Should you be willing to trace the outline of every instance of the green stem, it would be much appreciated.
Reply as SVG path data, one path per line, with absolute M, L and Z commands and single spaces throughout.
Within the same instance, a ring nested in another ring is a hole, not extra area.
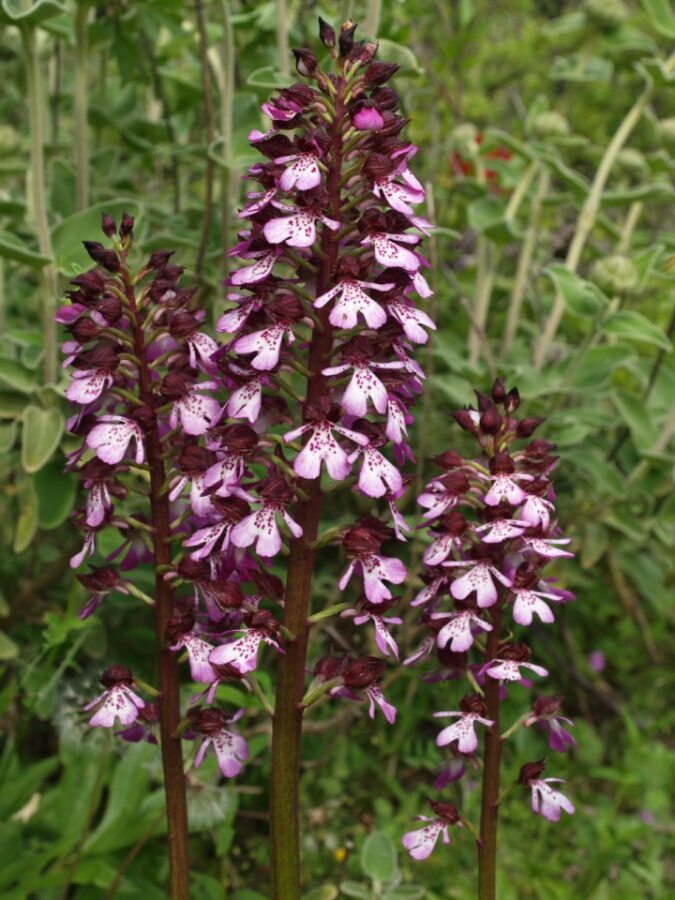
M 493 243 L 481 233 L 477 240 L 477 264 L 474 308 L 470 317 L 470 325 L 468 347 L 470 365 L 475 366 L 478 362 L 482 345 L 487 341 L 486 326 L 495 272 L 495 248 Z M 481 160 L 476 158 L 476 176 L 478 183 L 484 186 L 486 182 L 485 170 Z
M 512 294 L 510 299 L 505 330 L 502 342 L 501 353 L 502 360 L 506 358 L 517 332 L 522 304 L 526 289 L 537 244 L 542 207 L 550 185 L 550 172 L 546 169 L 541 169 L 534 198 L 532 202 L 527 230 L 518 261 L 515 279 Z
M 633 201 L 630 205 L 624 222 L 621 231 L 621 235 L 616 248 L 616 254 L 624 254 L 628 251 L 633 234 L 638 221 L 642 213 L 644 206 L 643 201 Z
M 31 210 L 36 229 L 40 254 L 53 258 L 49 226 L 46 212 L 44 147 L 45 131 L 41 69 L 35 42 L 35 30 L 25 25 L 21 30 L 26 71 L 30 129 L 31 165 Z M 44 381 L 48 384 L 56 382 L 57 373 L 57 335 L 55 318 L 57 285 L 55 267 L 51 263 L 40 270 L 40 285 L 42 296 L 42 316 L 45 351 L 43 366 Z
M 586 243 L 595 224 L 600 208 L 603 191 L 613 166 L 621 150 L 639 121 L 653 93 L 654 85 L 650 83 L 642 92 L 619 126 L 608 146 L 597 170 L 591 189 L 587 197 L 578 220 L 576 230 L 569 248 L 565 264 L 570 271 L 576 272 Z M 547 357 L 548 351 L 556 335 L 565 307 L 565 300 L 562 292 L 558 291 L 555 297 L 554 304 L 540 340 L 536 348 L 533 362 L 536 369 L 541 369 Z M 670 72 L 675 66 L 675 52 L 669 58 L 664 65 L 665 72 Z
M 367 7 L 367 11 L 363 29 L 365 35 L 368 39 L 375 40 L 378 35 L 382 6 L 382 0 L 369 0 Z
M 74 84 L 74 115 L 76 182 L 76 210 L 84 210 L 89 204 L 89 160 L 88 137 L 88 37 L 87 31 L 89 11 L 89 3 L 78 3 L 76 8 L 75 25 L 75 61 Z
M 204 106 L 206 117 L 207 143 L 204 208 L 201 237 L 195 265 L 195 276 L 202 281 L 205 260 L 209 239 L 213 210 L 214 178 L 215 163 L 209 151 L 216 139 L 215 122 L 215 113 L 213 100 L 211 71 L 208 56 L 208 37 L 206 25 L 206 17 L 203 0 L 196 0 L 195 5 L 199 37 L 200 64 L 204 97 Z
M 278 51 L 278 59 L 279 71 L 283 77 L 290 77 L 290 57 L 288 39 L 289 22 L 288 21 L 288 13 L 286 0 L 276 0 L 277 47 Z
M 229 245 L 229 237 L 232 226 L 232 210 L 236 205 L 235 189 L 239 181 L 237 172 L 232 166 L 234 154 L 232 145 L 235 75 L 235 45 L 229 0 L 222 0 L 220 5 L 223 28 L 223 39 L 221 47 L 221 59 L 225 62 L 215 70 L 220 94 L 220 127 L 223 145 L 223 159 L 228 167 L 221 172 L 220 199 L 221 229 L 221 239 L 225 247 Z M 222 278 L 226 278 L 229 266 L 229 257 L 222 253 Z

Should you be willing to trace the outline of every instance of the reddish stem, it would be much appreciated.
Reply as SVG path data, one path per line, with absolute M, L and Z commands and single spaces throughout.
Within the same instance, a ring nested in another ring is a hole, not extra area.
M 485 701 L 487 708 L 487 717 L 495 723 L 487 730 L 485 738 L 480 829 L 480 842 L 478 846 L 479 900 L 496 900 L 496 867 L 498 816 L 499 811 L 498 802 L 500 791 L 500 770 L 502 743 L 500 732 L 500 684 L 498 680 L 487 677 L 485 687 Z M 485 654 L 485 663 L 498 657 L 502 626 L 503 602 L 501 598 L 493 609 L 491 618 L 493 629 L 488 635 Z
M 302 537 L 291 542 L 285 594 L 284 625 L 294 637 L 286 645 L 286 654 L 279 657 L 272 744 L 272 770 L 270 812 L 273 876 L 273 895 L 276 900 L 298 900 L 301 893 L 300 859 L 299 788 L 300 753 L 303 713 L 301 702 L 304 691 L 309 629 L 308 623 L 314 556 L 312 545 L 317 537 L 323 496 L 319 478 L 311 480 L 299 479 L 299 486 L 308 494 L 308 500 L 298 503 L 295 517 L 303 529 Z M 328 320 L 328 312 L 324 309 L 317 312 L 323 329 L 314 331 L 309 350 L 308 368 L 311 374 L 307 382 L 307 403 L 316 403 L 327 394 L 327 382 L 321 371 L 326 365 L 333 343 L 333 330 Z M 331 128 L 330 158 L 331 166 L 327 180 L 329 199 L 329 215 L 337 219 L 340 213 L 340 184 L 342 161 L 342 130 L 344 79 L 339 80 L 335 102 L 335 115 Z M 339 237 L 324 227 L 321 244 L 322 254 L 316 280 L 317 297 L 332 286 L 338 257 Z
M 156 421 L 145 433 L 145 446 L 150 473 L 151 487 L 150 491 L 155 573 L 155 630 L 160 694 L 158 698 L 162 759 L 167 818 L 171 900 L 186 900 L 189 896 L 189 842 L 186 789 L 181 742 L 176 733 L 181 720 L 180 705 L 180 679 L 176 655 L 168 649 L 165 634 L 167 624 L 173 612 L 174 600 L 172 587 L 164 577 L 165 568 L 171 565 L 171 535 L 168 493 L 164 490 L 166 475 L 159 432 Z M 144 336 L 139 317 L 134 288 L 126 270 L 122 270 L 126 295 L 129 305 L 135 353 L 138 360 L 139 394 L 143 403 L 153 411 L 157 407 L 144 346 Z

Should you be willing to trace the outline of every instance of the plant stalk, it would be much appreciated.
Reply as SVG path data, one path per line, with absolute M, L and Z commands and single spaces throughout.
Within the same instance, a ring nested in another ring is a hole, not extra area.
M 495 722 L 486 732 L 485 739 L 484 762 L 482 777 L 482 790 L 480 832 L 481 843 L 478 848 L 479 889 L 478 894 L 479 900 L 496 900 L 496 872 L 497 838 L 500 788 L 500 770 L 502 743 L 500 732 L 500 681 L 487 677 L 484 698 L 487 708 L 487 717 Z M 501 638 L 503 603 L 501 599 L 495 607 L 492 616 L 493 629 L 488 635 L 485 654 L 485 663 L 497 657 Z
M 30 178 L 32 215 L 35 223 L 40 253 L 49 258 L 53 257 L 45 197 L 45 170 L 44 153 L 45 129 L 42 80 L 39 59 L 35 44 L 35 30 L 25 25 L 21 31 L 26 72 L 29 112 L 31 160 Z M 42 296 L 42 318 L 44 341 L 43 377 L 46 384 L 55 383 L 57 374 L 57 333 L 55 320 L 57 297 L 56 271 L 52 263 L 41 268 L 39 277 Z
M 299 777 L 303 709 L 301 705 L 304 692 L 314 551 L 313 546 L 318 534 L 323 495 L 319 478 L 309 480 L 299 479 L 299 487 L 306 492 L 308 499 L 297 504 L 296 519 L 303 529 L 303 535 L 290 544 L 283 625 L 294 637 L 286 646 L 286 653 L 279 658 L 272 740 L 272 769 L 270 815 L 274 900 L 298 900 L 301 894 L 300 861 Z M 326 308 L 318 311 L 322 329 L 314 331 L 309 350 L 307 389 L 307 404 L 316 404 L 327 392 L 326 378 L 321 373 L 333 344 L 333 331 Z M 344 110 L 344 83 L 338 82 L 330 147 L 331 167 L 327 182 L 330 216 L 340 218 L 340 183 L 343 151 L 341 127 Z M 324 227 L 321 245 L 323 255 L 316 278 L 316 292 L 319 296 L 331 287 L 337 262 L 339 237 Z
M 158 428 L 155 423 L 146 433 L 145 442 L 150 475 L 150 492 L 152 521 L 154 526 L 153 551 L 155 573 L 155 631 L 160 693 L 158 697 L 162 759 L 168 831 L 168 849 L 170 873 L 169 897 L 173 900 L 189 900 L 189 843 L 186 789 L 181 741 L 176 734 L 181 721 L 180 702 L 180 679 L 177 658 L 168 648 L 165 636 L 166 627 L 174 608 L 173 588 L 163 574 L 172 562 L 170 541 L 171 533 L 168 495 L 162 491 L 166 476 L 161 442 Z M 139 360 L 139 392 L 142 402 L 152 409 L 156 409 L 156 399 L 153 393 L 151 375 L 144 349 L 144 334 L 139 320 L 134 289 L 124 271 L 125 293 L 128 301 L 136 354 Z
M 75 19 L 75 52 L 74 97 L 75 156 L 76 174 L 76 210 L 84 210 L 89 204 L 89 160 L 88 137 L 88 37 L 87 31 L 89 11 L 89 5 L 85 3 L 78 3 Z

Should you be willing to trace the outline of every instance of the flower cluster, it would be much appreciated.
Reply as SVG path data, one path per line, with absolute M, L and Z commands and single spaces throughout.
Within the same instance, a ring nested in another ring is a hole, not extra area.
M 534 439 L 522 449 L 513 449 L 513 441 L 530 438 L 542 420 L 515 417 L 520 401 L 516 388 L 507 392 L 498 378 L 490 396 L 477 392 L 478 406 L 453 413 L 457 422 L 479 442 L 482 451 L 478 459 L 466 459 L 452 450 L 434 458 L 442 473 L 432 479 L 418 499 L 431 540 L 424 552 L 424 586 L 411 603 L 423 609 L 422 620 L 429 634 L 406 664 L 434 654 L 440 666 L 431 680 L 438 682 L 465 676 L 473 690 L 459 700 L 459 709 L 434 713 L 454 720 L 437 735 L 436 744 L 452 754 L 437 783 L 438 788 L 462 776 L 468 763 L 474 762 L 478 747 L 477 725 L 498 745 L 518 727 L 535 725 L 547 731 L 550 749 L 561 752 L 577 744 L 565 726 L 570 721 L 559 715 L 561 698 L 541 696 L 535 699 L 531 710 L 503 735 L 499 735 L 500 704 L 509 682 L 532 688 L 529 676 L 547 677 L 547 669 L 530 661 L 529 646 L 510 636 L 520 628 L 529 628 L 535 619 L 547 625 L 554 621 L 554 607 L 574 598 L 543 570 L 553 560 L 574 555 L 566 549 L 570 540 L 561 536 L 555 515 L 555 495 L 550 476 L 557 462 L 551 443 Z M 573 813 L 573 805 L 549 784 L 557 779 L 540 779 L 544 763 L 525 764 L 519 782 L 532 788 L 533 810 L 554 821 L 560 818 L 560 809 Z M 442 819 L 424 828 L 417 839 L 407 834 L 403 843 L 416 858 L 426 858 L 443 828 Z M 470 652 L 476 652 L 480 662 L 472 662 Z
M 74 515 L 84 532 L 84 544 L 70 562 L 75 569 L 97 554 L 98 538 L 104 528 L 118 529 L 121 545 L 101 564 L 77 576 L 91 595 L 80 615 L 89 617 L 112 592 L 127 593 L 153 606 L 160 645 L 187 652 L 192 680 L 211 687 L 226 677 L 242 678 L 244 670 L 210 663 L 213 634 L 245 627 L 259 615 L 258 600 L 234 594 L 226 579 L 235 564 L 224 556 L 210 563 L 187 560 L 174 569 L 172 543 L 179 549 L 186 528 L 199 538 L 217 508 L 229 527 L 246 521 L 250 503 L 226 489 L 240 474 L 258 441 L 252 428 L 219 426 L 223 409 L 213 395 L 216 342 L 201 330 L 205 313 L 194 308 L 194 291 L 180 287 L 181 268 L 172 264 L 168 252 L 156 251 L 137 273 L 131 273 L 128 261 L 134 221 L 125 214 L 119 227 L 105 214 L 101 225 L 113 247 L 87 241 L 84 246 L 98 267 L 75 278 L 58 318 L 70 335 L 63 348 L 74 375 L 65 394 L 78 408 L 68 426 L 82 443 L 69 457 L 68 467 L 79 472 L 86 490 L 85 506 Z M 95 710 L 89 724 L 113 728 L 118 720 L 125 728 L 120 734 L 129 740 L 151 737 L 159 716 L 179 722 L 178 678 L 163 683 L 160 665 L 159 705 L 145 703 L 133 689 L 133 675 L 127 667 L 115 665 L 103 674 L 104 693 L 86 708 Z M 205 736 L 196 761 L 198 765 L 208 745 L 215 747 L 221 769 L 226 776 L 237 774 L 246 755 L 245 741 L 228 727 L 239 716 L 205 708 L 187 733 Z M 130 572 L 140 562 L 154 562 L 157 580 L 154 598 L 146 595 L 134 583 Z M 176 603 L 175 589 L 184 584 L 194 585 L 195 596 L 189 607 Z M 179 497 L 189 482 L 189 502 Z M 207 436 L 205 448 L 197 444 L 201 436 Z
M 400 136 L 406 120 L 397 113 L 398 97 L 387 84 L 398 66 L 373 60 L 377 46 L 355 41 L 353 26 L 345 26 L 339 36 L 324 22 L 320 34 L 337 63 L 335 73 L 324 72 L 312 50 L 295 50 L 298 73 L 307 80 L 282 90 L 262 107 L 272 126 L 249 137 L 262 158 L 247 172 L 251 188 L 239 216 L 244 224 L 230 256 L 238 260 L 228 279 L 228 307 L 216 326 L 226 339 L 213 358 L 226 401 L 219 427 L 207 433 L 204 446 L 211 456 L 198 460 L 190 475 L 192 496 L 210 496 L 212 507 L 202 511 L 204 521 L 183 545 L 192 562 L 206 565 L 221 580 L 242 584 L 269 568 L 281 555 L 290 552 L 286 584 L 308 583 L 312 547 L 318 535 L 323 494 L 341 483 L 372 501 L 385 500 L 394 528 L 371 515 L 333 537 L 344 545 L 350 563 L 338 586 L 341 592 L 351 579 L 364 594 L 350 614 L 356 626 L 372 624 L 378 647 L 385 653 L 398 654 L 387 627 L 400 621 L 384 614 L 395 601 L 387 584 L 400 585 L 407 574 L 402 562 L 379 553 L 384 540 L 405 540 L 406 523 L 396 506 L 408 483 L 400 467 L 413 456 L 408 441 L 412 405 L 422 390 L 423 373 L 411 354 L 435 326 L 414 299 L 431 293 L 422 271 L 428 264 L 418 248 L 430 224 L 415 212 L 425 193 L 408 166 L 417 148 Z M 210 654 L 211 664 L 232 666 L 242 673 L 253 671 L 262 642 L 280 651 L 273 620 L 242 616 L 237 635 Z M 288 597 L 283 583 L 272 599 L 284 604 L 283 624 L 297 639 L 303 596 Z M 363 685 L 365 696 L 379 703 L 374 686 Z

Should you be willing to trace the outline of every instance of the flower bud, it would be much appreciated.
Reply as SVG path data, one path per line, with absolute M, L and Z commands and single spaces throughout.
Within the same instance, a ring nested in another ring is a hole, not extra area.
M 625 147 L 617 154 L 616 165 L 618 171 L 634 181 L 638 182 L 646 176 L 649 170 L 647 162 L 644 156 L 639 150 L 629 147 Z
M 124 239 L 132 235 L 134 224 L 134 217 L 123 211 L 119 232 L 120 237 Z
M 129 686 L 133 683 L 133 677 L 131 669 L 123 665 L 116 664 L 106 669 L 100 677 L 100 682 L 107 690 L 118 684 L 123 684 Z
M 370 86 L 379 86 L 384 84 L 401 68 L 398 64 L 382 61 L 377 61 L 370 64 L 365 71 L 363 76 L 366 83 Z
M 120 271 L 121 265 L 120 261 L 115 250 L 105 248 L 99 242 L 89 241 L 82 241 L 83 244 L 88 254 L 93 261 L 107 270 L 114 273 Z
M 318 61 L 315 53 L 308 49 L 293 49 L 292 51 L 295 57 L 296 67 L 299 74 L 304 77 L 314 77 L 318 67 Z
M 335 29 L 322 18 L 318 16 L 319 26 L 319 37 L 323 44 L 329 49 L 333 49 L 336 45 L 336 41 L 337 39 Z
M 109 214 L 103 212 L 101 216 L 101 229 L 107 237 L 113 237 L 117 229 L 116 223 L 113 217 Z
M 591 278 L 601 290 L 610 296 L 628 296 L 636 292 L 639 282 L 639 274 L 633 262 L 625 256 L 616 254 L 597 260 L 594 264 L 591 271 Z
M 533 123 L 533 130 L 536 136 L 544 139 L 547 138 L 564 137 L 570 133 L 570 128 L 568 120 L 560 113 L 556 111 L 547 111 L 539 114 L 535 119 Z
M 358 26 L 349 20 L 348 20 L 341 25 L 340 34 L 338 42 L 339 46 L 339 53 L 341 57 L 345 58 L 349 57 L 354 45 L 354 34 Z
M 430 800 L 429 804 L 436 815 L 448 824 L 455 824 L 460 821 L 460 816 L 456 806 L 452 803 Z
M 480 425 L 481 431 L 485 434 L 494 435 L 498 433 L 502 426 L 502 418 L 495 407 L 492 406 L 481 414 Z
M 517 778 L 518 783 L 526 785 L 530 783 L 531 780 L 539 779 L 545 770 L 546 766 L 545 760 L 538 760 L 540 761 L 526 763 L 521 767 L 518 779 Z

